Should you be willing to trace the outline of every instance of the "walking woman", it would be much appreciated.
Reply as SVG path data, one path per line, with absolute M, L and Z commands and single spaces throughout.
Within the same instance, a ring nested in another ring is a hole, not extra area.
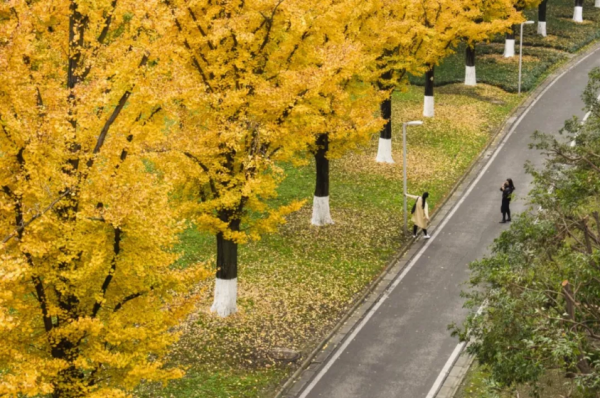
M 424 192 L 421 197 L 408 194 L 406 196 L 413 199 L 416 199 L 416 202 L 412 210 L 412 220 L 414 224 L 413 229 L 413 237 L 416 238 L 419 227 L 423 230 L 425 240 L 431 238 L 427 232 L 429 220 L 428 207 L 427 199 L 429 195 L 428 192 Z
M 502 202 L 501 207 L 502 219 L 501 223 L 511 222 L 510 204 L 515 187 L 513 183 L 512 179 L 508 178 L 504 183 L 500 189 L 502 192 Z

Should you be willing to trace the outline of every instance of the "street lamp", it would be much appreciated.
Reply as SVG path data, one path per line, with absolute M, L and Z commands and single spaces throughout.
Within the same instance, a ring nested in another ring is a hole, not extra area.
M 403 181 L 404 201 L 403 206 L 404 204 L 404 229 L 405 237 L 408 233 L 407 220 L 407 195 L 406 197 L 407 191 L 407 159 L 406 136 L 406 126 L 419 126 L 424 123 L 421 121 L 411 121 L 403 123 Z
M 523 37 L 523 26 L 526 24 L 533 24 L 536 22 L 532 21 L 527 21 L 520 24 L 520 48 L 519 63 L 519 67 L 518 88 L 518 94 L 522 93 L 521 92 L 521 85 L 522 65 L 522 57 Z

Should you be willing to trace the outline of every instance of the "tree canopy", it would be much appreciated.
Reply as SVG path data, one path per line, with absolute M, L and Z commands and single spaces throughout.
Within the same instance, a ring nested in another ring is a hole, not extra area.
M 161 381 L 181 376 L 181 370 L 164 368 L 163 358 L 177 335 L 170 331 L 193 307 L 197 295 L 189 293 L 204 276 L 201 266 L 182 270 L 172 266 L 178 255 L 171 250 L 181 229 L 177 212 L 169 202 L 170 182 L 152 170 L 152 154 L 144 154 L 145 148 L 164 136 L 164 122 L 158 94 L 150 82 L 162 73 L 158 66 L 161 1 L 69 1 L 13 1 L 0 3 L 0 262 L 0 396 L 42 395 L 104 397 L 123 396 L 143 379 Z

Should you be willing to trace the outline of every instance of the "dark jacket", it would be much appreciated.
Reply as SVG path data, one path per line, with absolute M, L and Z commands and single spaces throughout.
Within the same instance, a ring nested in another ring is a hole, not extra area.
M 508 212 L 509 210 L 510 201 L 511 201 L 514 190 L 513 188 L 506 186 L 508 187 L 501 188 L 502 194 L 502 199 L 501 212 Z

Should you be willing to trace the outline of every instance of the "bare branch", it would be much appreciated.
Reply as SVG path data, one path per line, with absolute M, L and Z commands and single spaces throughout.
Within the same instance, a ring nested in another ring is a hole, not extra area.
M 114 229 L 113 256 L 110 269 L 101 287 L 102 291 L 102 297 L 104 298 L 112 280 L 116 270 L 117 258 L 120 252 L 120 245 L 122 237 L 122 230 L 118 227 Z M 92 317 L 95 318 L 102 306 L 102 301 L 96 301 L 93 307 L 92 312 Z
M 49 205 L 43 210 L 35 215 L 28 221 L 17 227 L 17 229 L 12 233 L 6 236 L 2 241 L 3 244 L 7 243 L 11 239 L 23 233 L 26 227 L 52 209 L 53 209 L 56 204 L 65 197 L 72 192 L 68 189 L 59 196 Z

